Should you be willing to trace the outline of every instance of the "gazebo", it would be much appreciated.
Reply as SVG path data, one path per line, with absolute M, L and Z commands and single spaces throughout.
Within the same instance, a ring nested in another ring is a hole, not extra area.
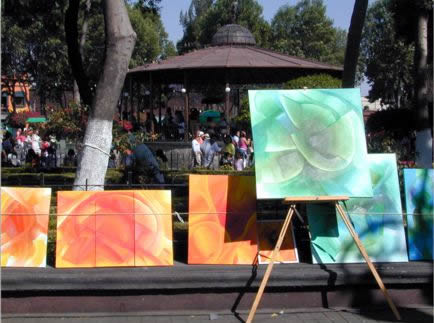
M 139 110 L 148 107 L 150 115 L 153 119 L 156 106 L 159 116 L 158 120 L 161 120 L 161 90 L 163 85 L 172 87 L 172 93 L 176 93 L 185 100 L 183 110 L 185 121 L 185 140 L 188 140 L 189 118 L 189 109 L 191 97 L 194 90 L 207 84 L 217 85 L 224 99 L 224 111 L 226 119 L 230 119 L 229 109 L 231 96 L 235 102 L 241 86 L 256 84 L 280 84 L 303 75 L 308 75 L 320 72 L 329 74 L 340 78 L 343 68 L 296 57 L 257 47 L 254 37 L 248 29 L 236 24 L 229 24 L 220 28 L 213 37 L 211 46 L 150 64 L 137 67 L 128 71 L 122 98 L 128 100 L 129 111 L 138 115 Z M 232 115 L 237 112 L 233 108 Z

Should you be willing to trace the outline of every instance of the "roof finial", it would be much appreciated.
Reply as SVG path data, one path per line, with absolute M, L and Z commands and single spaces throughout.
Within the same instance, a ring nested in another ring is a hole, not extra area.
M 232 2 L 231 9 L 231 24 L 236 24 L 238 16 L 238 0 L 237 2 L 236 0 Z

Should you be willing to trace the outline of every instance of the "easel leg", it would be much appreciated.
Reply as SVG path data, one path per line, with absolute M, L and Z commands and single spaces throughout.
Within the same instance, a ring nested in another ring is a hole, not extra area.
M 397 320 L 401 320 L 401 317 L 398 311 L 388 293 L 376 269 L 370 259 L 363 245 L 353 227 L 347 215 L 340 204 L 336 202 L 336 207 L 338 211 L 346 225 L 356 244 L 365 260 L 367 264 L 378 284 L 385 297 Z
M 272 270 L 274 263 L 276 257 L 279 251 L 290 223 L 295 209 L 295 204 L 291 205 L 284 222 L 274 249 L 271 258 L 256 296 L 248 317 L 246 323 L 251 323 L 253 319 L 258 306 L 265 288 Z

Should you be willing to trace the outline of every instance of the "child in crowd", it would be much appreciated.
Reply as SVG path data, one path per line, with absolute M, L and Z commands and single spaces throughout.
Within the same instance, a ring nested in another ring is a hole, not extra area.
M 235 163 L 234 161 L 235 170 L 240 171 L 242 171 L 244 168 L 244 162 L 242 154 L 240 151 L 236 151 L 235 156 Z

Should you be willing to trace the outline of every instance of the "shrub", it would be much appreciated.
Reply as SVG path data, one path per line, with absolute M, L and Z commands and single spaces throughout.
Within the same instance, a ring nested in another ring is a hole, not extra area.
M 284 84 L 284 89 L 302 89 L 306 87 L 310 89 L 316 89 L 314 88 L 320 89 L 320 88 L 324 89 L 331 88 L 341 88 L 343 82 L 339 79 L 326 74 L 314 74 L 316 75 L 303 76 L 289 81 Z

